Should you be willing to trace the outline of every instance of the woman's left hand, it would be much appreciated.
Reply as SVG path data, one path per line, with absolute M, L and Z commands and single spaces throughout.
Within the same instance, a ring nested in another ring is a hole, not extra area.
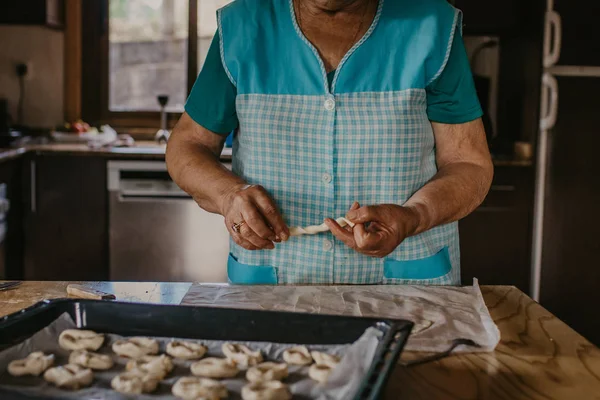
M 361 207 L 355 202 L 345 218 L 356 224 L 353 228 L 347 227 L 343 228 L 332 219 L 326 218 L 325 222 L 334 235 L 348 246 L 363 254 L 374 257 L 382 258 L 388 255 L 393 251 L 408 237 L 414 234 L 418 227 L 420 218 L 418 214 L 414 209 L 391 204 Z

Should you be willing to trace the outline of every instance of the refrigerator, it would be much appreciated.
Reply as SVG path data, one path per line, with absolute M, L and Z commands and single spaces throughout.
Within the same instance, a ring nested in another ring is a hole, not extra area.
M 598 312 L 600 305 L 600 24 L 597 19 L 600 14 L 600 2 L 596 0 L 548 0 L 544 44 L 544 73 L 542 79 L 541 115 L 539 136 L 537 142 L 536 177 L 531 284 L 532 297 L 553 313 L 595 344 L 600 346 L 600 320 Z

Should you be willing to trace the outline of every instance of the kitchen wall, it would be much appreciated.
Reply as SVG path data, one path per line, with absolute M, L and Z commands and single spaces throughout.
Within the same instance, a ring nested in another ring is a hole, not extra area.
M 60 123 L 63 119 L 64 75 L 63 67 L 64 49 L 64 36 L 63 32 L 39 26 L 0 26 L 0 97 L 9 99 L 9 111 L 14 120 L 17 116 L 17 106 L 19 99 L 19 82 L 15 70 L 15 65 L 20 62 L 27 62 L 31 67 L 30 75 L 25 80 L 25 95 L 23 115 L 25 125 L 36 127 L 52 127 Z

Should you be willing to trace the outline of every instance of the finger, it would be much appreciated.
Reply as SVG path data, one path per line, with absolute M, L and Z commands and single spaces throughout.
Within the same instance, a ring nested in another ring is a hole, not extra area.
M 240 231 L 239 236 L 252 244 L 258 248 L 256 249 L 274 249 L 274 245 L 271 241 L 261 238 L 248 226 L 247 222 L 240 227 Z
M 356 224 L 354 231 L 354 239 L 359 250 L 367 252 L 379 250 L 382 246 L 382 241 L 383 239 L 380 232 L 373 232 L 367 231 L 363 224 Z
M 325 220 L 325 223 L 328 227 L 334 236 L 341 241 L 351 248 L 355 248 L 356 246 L 353 234 L 340 226 L 335 220 L 329 218 Z
M 263 239 L 267 239 L 271 241 L 275 240 L 276 236 L 272 229 L 268 226 L 265 220 L 254 203 L 250 202 L 246 202 L 242 207 L 242 212 L 241 210 L 242 217 L 248 227 L 258 236 Z
M 350 208 L 350 211 L 356 210 L 360 208 L 360 204 L 356 201 L 355 200 Z
M 263 216 L 271 227 L 277 237 L 278 237 L 285 241 L 289 238 L 289 230 L 282 217 L 279 211 L 271 198 L 267 194 L 263 194 L 254 198 L 255 203 L 260 210 Z
M 364 206 L 357 209 L 348 212 L 346 218 L 353 222 L 357 224 L 361 223 L 365 223 L 375 221 L 379 221 L 380 218 L 377 206 Z
M 232 237 L 235 243 L 244 248 L 248 250 L 257 250 L 258 248 L 248 241 L 242 238 L 237 234 L 233 235 L 232 236 Z
M 232 224 L 226 222 L 226 226 L 229 233 L 235 243 L 244 248 L 248 250 L 257 250 L 257 247 L 253 245 L 253 244 L 241 237 L 240 234 L 236 232 L 231 228 Z

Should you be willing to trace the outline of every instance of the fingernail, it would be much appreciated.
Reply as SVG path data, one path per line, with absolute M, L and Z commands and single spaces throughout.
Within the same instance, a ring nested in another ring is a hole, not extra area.
M 284 232 L 284 233 L 281 234 L 281 238 L 283 241 L 287 241 L 289 239 L 289 235 L 288 234 Z

